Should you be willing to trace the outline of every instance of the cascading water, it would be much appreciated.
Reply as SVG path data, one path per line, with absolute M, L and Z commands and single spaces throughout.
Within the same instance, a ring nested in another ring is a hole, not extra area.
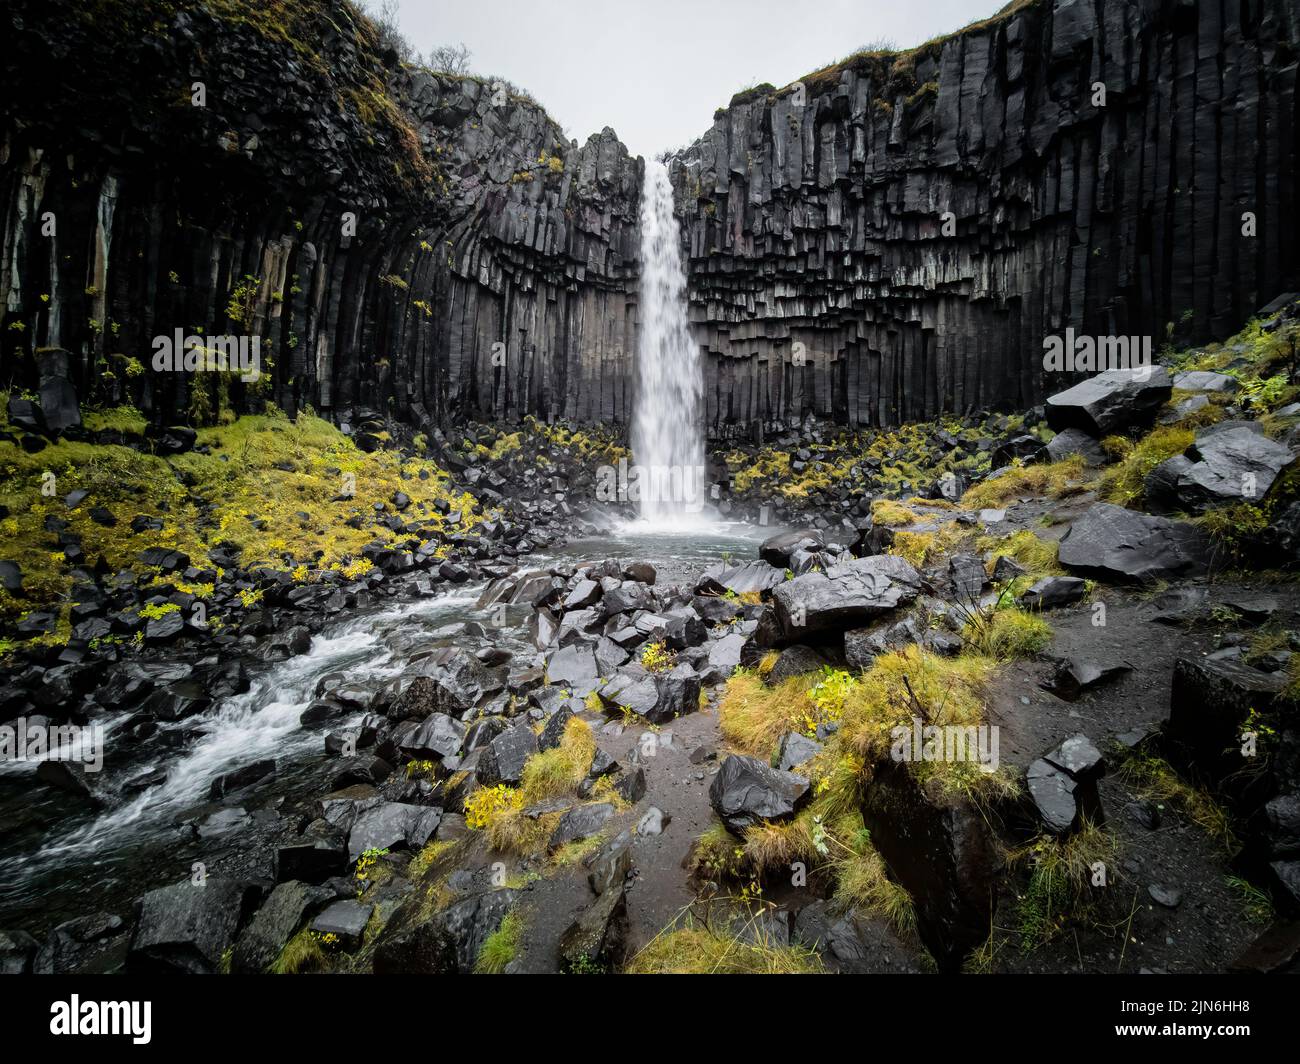
M 641 310 L 638 361 L 638 391 L 632 438 L 641 519 L 654 525 L 692 524 L 703 508 L 705 460 L 700 408 L 703 388 L 699 351 L 689 332 L 686 315 L 685 274 L 681 259 L 678 224 L 673 212 L 673 191 L 665 164 L 648 159 L 641 201 Z

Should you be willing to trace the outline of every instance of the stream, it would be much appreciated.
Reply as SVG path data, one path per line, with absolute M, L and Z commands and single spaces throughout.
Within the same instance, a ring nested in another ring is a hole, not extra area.
M 105 774 L 116 794 L 105 807 L 92 811 L 82 799 L 35 781 L 34 762 L 0 762 L 0 926 L 41 932 L 62 921 L 104 910 L 124 914 L 132 899 L 150 889 L 189 877 L 192 866 L 260 823 L 276 819 L 266 810 L 320 791 L 320 774 L 328 768 L 322 737 L 359 720 L 361 715 L 310 728 L 299 727 L 299 716 L 314 697 L 316 684 L 327 673 L 343 673 L 347 681 L 382 681 L 398 675 L 413 653 L 451 641 L 430 641 L 431 633 L 453 622 L 489 620 L 475 605 L 485 584 L 478 582 L 448 589 L 428 598 L 363 611 L 313 637 L 309 652 L 276 664 L 248 662 L 250 690 L 215 702 L 205 713 L 161 728 L 145 741 L 129 737 L 130 750 L 119 751 L 113 737 L 131 714 L 105 719 Z M 662 530 L 638 521 L 519 560 L 521 570 L 594 562 L 609 557 L 652 562 L 661 585 L 691 582 L 706 566 L 728 559 L 745 562 L 772 530 L 734 523 L 701 521 L 696 527 Z M 268 757 L 277 760 L 277 774 L 239 793 L 234 808 L 248 808 L 249 817 L 232 814 L 205 839 L 177 817 L 208 802 L 210 783 L 222 774 Z M 525 663 L 539 654 L 528 640 L 527 611 L 512 611 L 507 626 L 494 628 L 493 643 Z M 148 780 L 160 768 L 167 773 L 161 783 Z

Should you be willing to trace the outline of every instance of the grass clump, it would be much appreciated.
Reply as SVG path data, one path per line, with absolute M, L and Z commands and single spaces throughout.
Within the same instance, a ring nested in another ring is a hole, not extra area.
M 520 786 L 522 805 L 527 806 L 552 798 L 573 794 L 586 775 L 596 750 L 595 739 L 588 722 L 576 717 L 568 721 L 559 745 L 549 750 L 539 752 L 529 757 L 524 766 Z
M 1186 451 L 1194 439 L 1193 429 L 1175 425 L 1158 427 L 1137 442 L 1116 436 L 1107 437 L 1102 442 L 1103 448 L 1119 461 L 1103 472 L 1100 485 L 1100 495 L 1105 500 L 1121 506 L 1140 505 L 1144 497 L 1144 482 L 1148 474 L 1164 461 Z
M 1082 455 L 1075 454 L 1054 463 L 1024 465 L 1015 464 L 1000 476 L 974 485 L 965 492 L 962 501 L 967 508 L 997 508 L 1022 496 L 1047 496 L 1058 499 L 1087 490 L 1087 486 L 1083 481 L 1087 473 L 1086 461 Z
M 1239 564 L 1245 560 L 1256 537 L 1268 527 L 1270 520 L 1267 504 L 1264 508 L 1247 502 L 1209 510 L 1197 522 L 1208 534 L 1218 548 L 1234 562 Z
M 803 729 L 816 711 L 816 707 L 809 697 L 809 693 L 818 680 L 817 674 L 792 677 L 775 686 L 768 686 L 756 672 L 739 668 L 728 680 L 719 704 L 719 722 L 723 737 L 728 743 L 742 752 L 768 758 L 782 734 Z
M 1070 926 L 1087 926 L 1093 923 L 1106 892 L 1105 887 L 1119 847 L 1106 831 L 1086 821 L 1081 830 L 1063 840 L 1044 835 L 1010 856 L 1011 866 L 1028 865 L 1030 870 L 1028 884 L 1019 898 L 1017 909 L 1018 930 L 1022 949 L 1027 952 L 1050 941 Z
M 919 519 L 917 514 L 902 502 L 890 499 L 877 499 L 871 503 L 871 517 L 875 524 L 893 527 L 906 526 L 916 523 Z
M 890 877 L 883 859 L 870 841 L 870 832 L 862 825 L 860 814 L 852 814 L 856 819 L 856 825 L 851 825 L 848 831 L 827 833 L 832 850 L 831 859 L 836 881 L 834 900 L 839 907 L 848 910 L 863 910 L 879 916 L 889 923 L 900 936 L 908 937 L 915 931 L 916 919 L 914 902 L 908 891 Z
M 474 968 L 475 974 L 501 975 L 517 954 L 522 938 L 525 926 L 522 916 L 513 909 L 505 915 L 497 929 L 484 940 L 477 957 Z
M 999 661 L 1030 657 L 1042 651 L 1053 639 L 1053 629 L 1039 614 L 1016 607 L 1005 607 L 990 614 L 970 617 L 965 629 L 965 640 L 981 653 Z
M 1233 850 L 1236 842 L 1229 813 L 1209 792 L 1184 780 L 1167 760 L 1138 750 L 1125 759 L 1119 770 L 1120 777 L 1136 789 L 1142 798 L 1153 801 L 1162 809 L 1169 806 L 1179 811 L 1204 831 L 1225 851 Z
M 969 530 L 954 522 L 948 522 L 931 531 L 915 531 L 903 529 L 894 532 L 893 539 L 887 553 L 902 558 L 918 569 L 922 568 L 936 560 L 957 551 L 970 536 Z
M 1042 539 L 1029 529 L 1022 529 L 1011 533 L 1003 537 L 985 536 L 978 541 L 977 548 L 990 556 L 986 569 L 991 575 L 998 556 L 1006 557 L 1018 563 L 1034 578 L 1064 574 L 1058 560 L 1059 545 L 1055 542 Z
M 307 928 L 302 928 L 285 944 L 276 960 L 272 962 L 268 970 L 272 974 L 286 975 L 316 973 L 324 971 L 328 968 L 328 959 L 319 937 Z
M 428 842 L 409 863 L 406 875 L 410 880 L 417 880 L 421 878 L 446 854 L 456 846 L 456 842 L 449 840 L 436 840 Z
M 1259 925 L 1270 925 L 1276 917 L 1274 906 L 1268 893 L 1239 876 L 1227 876 L 1224 881 L 1241 902 L 1244 915 L 1249 922 Z
M 695 839 L 688 860 L 688 871 L 692 879 L 721 881 L 739 879 L 747 873 L 745 849 L 720 821 L 714 821 L 707 830 Z
M 941 657 L 912 644 L 904 649 L 877 656 L 870 670 L 863 673 L 851 697 L 847 699 L 836 738 L 841 749 L 857 755 L 867 767 L 890 758 L 895 727 L 911 728 L 916 715 L 934 726 L 973 727 L 984 723 L 984 690 L 995 666 L 994 659 L 977 654 L 964 654 L 954 658 Z M 913 760 L 907 766 L 920 783 L 937 776 L 945 786 L 966 792 L 1000 785 L 998 775 L 984 772 L 973 761 Z
M 780 975 L 823 974 L 825 970 L 820 958 L 814 951 L 795 945 L 778 945 L 756 930 L 751 941 L 731 931 L 716 931 L 707 927 L 690 925 L 661 933 L 633 957 L 625 970 L 629 974 L 722 974 L 745 975 L 770 974 Z

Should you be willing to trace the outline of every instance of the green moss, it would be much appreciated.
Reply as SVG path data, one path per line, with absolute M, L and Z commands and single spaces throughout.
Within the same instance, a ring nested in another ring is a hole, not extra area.
M 241 564 L 298 571 L 303 580 L 328 567 L 354 571 L 361 548 L 374 539 L 395 544 L 399 539 L 375 519 L 375 503 L 387 503 L 399 489 L 412 498 L 413 511 L 437 531 L 446 521 L 431 505 L 436 501 L 462 513 L 462 528 L 472 528 L 485 518 L 472 512 L 477 503 L 473 496 L 452 489 L 448 474 L 424 459 L 405 459 L 395 451 L 362 452 L 334 426 L 305 412 L 293 421 L 275 411 L 199 431 L 197 451 L 170 457 L 151 456 L 124 446 L 60 440 L 31 455 L 14 442 L 0 441 L 0 501 L 10 512 L 0 525 L 6 545 L 5 556 L 19 563 L 24 573 L 24 597 L 0 593 L 0 618 L 11 620 L 34 608 L 68 604 L 72 572 L 43 529 L 46 517 L 66 519 L 91 563 L 102 555 L 110 568 L 139 567 L 138 555 L 152 546 L 183 551 L 198 565 L 206 565 L 209 548 L 223 541 L 242 547 Z M 165 525 L 161 531 L 131 532 L 131 519 L 140 514 L 160 517 Z M 90 492 L 81 506 L 69 511 L 61 500 L 77 488 Z M 117 522 L 109 527 L 90 519 L 89 510 L 103 506 Z M 355 497 L 338 501 L 347 475 L 354 481 Z M 362 518 L 357 529 L 343 523 L 353 515 Z
M 1144 497 L 1144 482 L 1147 475 L 1164 461 L 1182 453 L 1192 444 L 1195 434 L 1190 428 L 1179 426 L 1163 426 L 1157 428 L 1135 443 L 1122 437 L 1112 436 L 1102 440 L 1102 447 L 1119 461 L 1102 474 L 1100 493 L 1105 500 L 1124 506 L 1140 504 Z
M 517 911 L 511 911 L 504 917 L 496 930 L 484 941 L 477 957 L 474 970 L 476 974 L 502 974 L 510 962 L 514 960 L 522 940 L 525 927 L 523 919 Z

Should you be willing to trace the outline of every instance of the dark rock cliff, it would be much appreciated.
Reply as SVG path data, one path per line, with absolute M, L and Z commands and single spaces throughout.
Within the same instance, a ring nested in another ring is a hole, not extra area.
M 305 0 L 266 7 L 246 0 L 104 0 L 90 5 L 54 0 L 17 0 L 7 7 L 7 45 L 0 69 L 0 191 L 6 208 L 0 283 L 7 299 L 0 329 L 0 382 L 17 389 L 34 389 L 40 377 L 65 364 L 82 402 L 133 402 L 159 420 L 212 419 L 227 405 L 242 410 L 269 398 L 290 411 L 307 404 L 345 419 L 358 408 L 441 425 L 460 415 L 501 418 L 527 413 L 595 420 L 626 419 L 636 263 L 636 216 L 641 170 L 609 129 L 580 146 L 568 140 L 538 105 L 501 85 L 404 69 L 365 21 L 339 0 Z M 175 331 L 261 336 L 265 377 L 252 387 L 232 378 L 152 372 L 152 338 Z
M 407 69 L 344 0 L 11 0 L 0 67 L 0 191 L 5 213 L 0 259 L 0 387 L 67 395 L 64 372 L 83 403 L 134 403 L 158 421 L 205 420 L 271 400 L 290 411 L 308 405 L 346 421 L 369 410 L 442 427 L 461 417 L 509 420 L 524 414 L 625 424 L 633 401 L 641 168 L 609 129 L 578 146 L 535 103 L 503 85 Z M 1042 373 L 1042 337 L 1064 330 L 1196 340 L 1229 334 L 1255 308 L 1296 281 L 1299 0 L 1091 0 L 1019 0 L 989 21 L 902 55 L 859 55 L 783 89 L 749 90 L 716 115 L 713 129 L 671 162 L 690 273 L 691 318 L 705 352 L 710 434 L 746 435 L 814 414 L 854 425 L 891 423 L 992 405 L 1027 406 L 1062 384 Z M 259 383 L 151 371 L 152 338 L 176 331 L 261 336 L 266 374 Z M 1241 235 L 1245 211 L 1255 212 L 1257 236 Z
M 1207 0 L 1019 0 L 985 23 L 903 55 L 859 55 L 777 91 L 768 86 L 739 95 L 671 166 L 689 259 L 691 316 L 706 353 L 709 430 L 721 434 L 814 413 L 854 424 L 887 424 L 1002 403 L 1026 408 L 1062 384 L 1042 374 L 1042 339 L 1069 326 L 1093 335 L 1149 335 L 1159 349 L 1171 323 L 1179 340 L 1228 336 L 1255 309 L 1294 282 L 1297 260 L 1297 51 L 1300 5 L 1292 0 L 1216 4 Z M 1243 211 L 1256 215 L 1257 236 L 1243 236 Z

